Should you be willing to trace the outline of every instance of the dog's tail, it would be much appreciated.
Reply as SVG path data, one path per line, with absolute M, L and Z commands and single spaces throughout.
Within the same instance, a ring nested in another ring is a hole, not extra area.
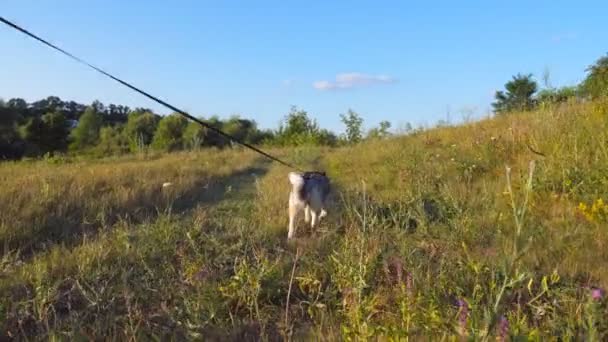
M 304 185 L 305 180 L 304 180 L 303 176 L 298 173 L 294 172 L 290 172 L 288 176 L 289 176 L 289 180 L 292 185 L 297 189 L 301 189 Z

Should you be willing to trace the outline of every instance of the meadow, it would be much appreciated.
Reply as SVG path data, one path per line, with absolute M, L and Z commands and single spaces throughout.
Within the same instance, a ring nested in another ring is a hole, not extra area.
M 0 241 L 3 251 L 0 267 L 0 338 L 5 339 L 84 340 L 99 339 L 122 340 L 455 340 L 524 339 L 605 340 L 608 336 L 608 310 L 605 290 L 608 284 L 608 155 L 608 101 L 578 102 L 572 101 L 523 113 L 511 113 L 457 126 L 441 127 L 339 148 L 305 147 L 272 149 L 280 157 L 313 170 L 326 170 L 334 186 L 329 216 L 313 231 L 300 220 L 294 241 L 287 241 L 288 168 L 241 149 L 204 149 L 195 152 L 153 153 L 102 159 L 55 158 L 0 163 Z

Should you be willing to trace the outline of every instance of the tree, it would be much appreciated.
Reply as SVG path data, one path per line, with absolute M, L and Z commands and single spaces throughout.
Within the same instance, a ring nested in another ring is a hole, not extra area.
M 105 107 L 106 109 L 104 115 L 104 124 L 111 125 L 122 124 L 126 123 L 128 119 L 128 115 L 130 111 L 129 107 L 126 106 L 110 104 L 109 106 Z
M 46 149 L 45 142 L 43 139 L 45 132 L 44 122 L 42 121 L 40 117 L 34 116 L 29 118 L 25 124 L 20 128 L 21 136 L 25 142 L 26 146 L 25 152 L 26 156 L 37 156 L 44 153 Z
M 205 136 L 205 141 L 206 139 L 205 145 L 208 146 L 223 147 L 229 144 L 229 140 L 225 137 L 214 131 L 204 128 Z M 217 116 L 213 116 L 204 122 L 215 128 L 222 129 L 224 124 Z
M 152 142 L 152 148 L 159 150 L 172 151 L 182 149 L 184 145 L 183 138 L 184 131 L 187 125 L 187 120 L 179 114 L 173 114 L 163 118 L 159 123 Z
M 183 134 L 183 139 L 184 147 L 191 149 L 197 149 L 203 146 L 205 142 L 206 134 L 206 128 L 196 122 L 189 122 L 186 127 Z
M 6 107 L 16 110 L 25 111 L 27 110 L 28 106 L 27 102 L 23 99 L 19 98 L 12 98 L 6 103 Z
M 102 116 L 92 107 L 88 107 L 83 115 L 82 115 L 76 128 L 72 129 L 71 136 L 72 142 L 70 145 L 70 149 L 75 150 L 80 150 L 92 147 L 98 143 L 99 137 L 99 132 L 102 125 Z
M 389 130 L 392 124 L 388 121 L 382 121 L 379 123 L 379 127 L 371 129 L 368 133 L 367 138 L 370 139 L 379 139 L 388 137 L 390 134 Z
M 13 98 L 6 102 L 5 107 L 11 113 L 11 117 L 18 121 L 19 123 L 23 123 L 25 119 L 29 116 L 28 106 L 27 102 L 23 99 L 19 98 Z
M 129 151 L 129 142 L 126 136 L 123 132 L 124 126 L 117 125 L 119 126 L 107 126 L 101 128 L 100 133 L 99 143 L 95 149 L 102 155 L 114 155 L 121 154 L 125 153 Z
M 587 73 L 587 77 L 585 79 L 582 83 L 582 91 L 593 99 L 605 96 L 608 96 L 608 55 L 607 55 L 600 58 L 592 65 L 586 69 Z
M 321 139 L 321 132 L 316 121 L 309 118 L 307 112 L 302 110 L 298 110 L 297 107 L 293 106 L 280 125 L 276 135 L 274 142 L 280 145 L 291 145 L 293 146 L 309 144 L 315 145 L 319 145 L 321 140 L 324 141 L 327 136 Z
M 388 121 L 381 121 L 379 125 L 379 131 L 381 135 L 382 136 L 386 136 L 390 135 L 390 132 L 388 131 L 391 127 L 391 123 Z
M 361 141 L 362 137 L 362 126 L 363 120 L 357 113 L 350 109 L 349 108 L 347 114 L 340 114 L 341 120 L 346 126 L 346 134 L 345 132 L 346 141 L 350 143 L 357 143 Z
M 160 119 L 160 117 L 148 111 L 134 111 L 129 114 L 124 133 L 128 140 L 131 151 L 135 152 L 142 148 L 151 144 Z
M 324 129 L 320 129 L 316 121 L 308 117 L 308 113 L 304 110 L 300 110 L 293 105 L 290 111 L 283 120 L 271 141 L 267 138 L 267 142 L 284 146 L 315 145 L 335 145 L 337 141 L 337 137 L 331 132 Z
M 410 133 L 414 132 L 414 129 L 411 123 L 410 122 L 406 122 L 406 123 L 402 128 L 403 133 L 408 134 L 412 134 Z
M 326 146 L 335 146 L 338 140 L 337 136 L 332 132 L 326 129 L 321 129 L 316 133 L 314 134 L 312 139 L 311 140 L 315 145 Z
M 89 106 L 92 107 L 97 113 L 101 114 L 104 113 L 106 109 L 104 104 L 98 100 L 96 100 Z
M 49 96 L 46 98 L 32 103 L 29 107 L 29 111 L 31 115 L 41 116 L 47 113 L 59 111 L 64 108 L 64 103 L 59 97 L 53 96 Z
M 252 141 L 253 143 L 258 144 L 270 144 L 275 138 L 275 131 L 271 129 L 266 129 L 262 130 L 258 130 L 255 137 Z
M 567 87 L 555 88 L 547 88 L 542 90 L 538 92 L 537 99 L 538 103 L 557 103 L 566 102 L 568 99 L 576 97 L 578 95 L 579 91 L 578 87 L 574 86 L 565 86 Z
M 496 102 L 492 104 L 496 113 L 502 113 L 512 111 L 524 111 L 532 109 L 535 105 L 535 101 L 533 97 L 536 92 L 538 87 L 536 82 L 532 78 L 532 74 L 524 75 L 519 74 L 513 76 L 512 80 L 506 83 L 505 86 L 506 92 L 501 91 L 497 91 L 495 95 Z
M 225 132 L 231 135 L 241 141 L 249 143 L 255 143 L 259 142 L 258 132 L 257 125 L 255 121 L 241 118 L 237 116 L 233 116 L 233 117 L 223 124 L 222 126 Z
M 42 116 L 42 120 L 44 128 L 41 139 L 43 142 L 45 152 L 64 151 L 67 147 L 67 141 L 69 133 L 67 122 L 65 116 L 59 112 L 51 112 L 53 113 L 48 113 Z
M 19 116 L 17 112 L 8 107 L 8 105 L 0 101 L 0 159 L 12 159 L 19 158 L 23 152 L 23 145 L 16 128 L 19 118 Z
M 283 131 L 285 135 L 299 135 L 312 134 L 318 131 L 319 128 L 315 120 L 310 119 L 307 112 L 303 110 L 298 110 L 297 107 L 293 106 L 290 111 L 287 115 L 285 119 L 285 123 Z
M 73 101 L 68 101 L 70 102 L 64 102 L 63 111 L 64 114 L 67 120 L 78 120 L 82 115 L 86 109 L 86 106 Z

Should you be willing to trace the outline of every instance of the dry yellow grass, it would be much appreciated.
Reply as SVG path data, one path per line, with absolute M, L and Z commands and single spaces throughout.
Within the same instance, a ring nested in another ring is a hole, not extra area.
M 20 249 L 23 253 L 46 243 L 78 241 L 82 235 L 93 234 L 99 229 L 111 227 L 118 219 L 141 221 L 151 218 L 156 212 L 165 210 L 173 206 L 180 207 L 188 206 L 196 200 L 213 197 L 214 184 L 227 177 L 246 171 L 256 157 L 252 153 L 205 151 L 197 153 L 182 153 L 152 157 L 148 160 L 126 158 L 95 161 L 76 161 L 72 163 L 54 165 L 44 161 L 24 163 L 7 163 L 0 166 L 3 187 L 0 196 L 0 242 L 11 249 Z M 165 182 L 170 182 L 171 186 L 163 188 Z

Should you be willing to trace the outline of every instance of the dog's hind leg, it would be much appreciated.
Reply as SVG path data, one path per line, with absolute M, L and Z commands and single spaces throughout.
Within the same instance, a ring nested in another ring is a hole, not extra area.
M 313 210 L 310 210 L 311 218 L 311 228 L 314 228 L 316 226 L 318 217 L 317 212 Z
M 309 206 L 307 204 L 304 209 L 304 219 L 306 223 L 309 223 L 310 221 L 310 214 L 311 210 Z
M 295 222 L 298 209 L 295 205 L 290 204 L 289 207 L 289 222 L 288 239 L 291 239 L 295 233 Z

